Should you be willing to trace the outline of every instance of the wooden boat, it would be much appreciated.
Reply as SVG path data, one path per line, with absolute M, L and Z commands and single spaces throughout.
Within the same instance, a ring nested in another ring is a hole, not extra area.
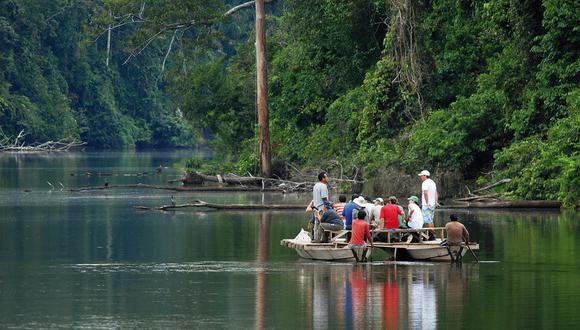
M 331 261 L 354 260 L 355 257 L 352 250 L 347 247 L 347 243 L 343 240 L 338 239 L 334 240 L 330 243 L 312 243 L 311 238 L 306 231 L 302 229 L 298 235 L 293 239 L 284 239 L 281 241 L 281 245 L 295 249 L 299 256 L 306 259 Z M 371 251 L 369 248 L 366 253 L 366 257 L 370 256 Z M 359 255 L 357 256 L 360 260 L 362 256 L 362 251 L 358 251 Z
M 415 260 L 438 261 L 460 261 L 469 250 L 479 250 L 479 244 L 474 242 L 465 243 L 459 246 L 441 246 L 442 239 L 446 237 L 445 228 L 440 227 L 434 229 L 439 238 L 432 241 L 427 240 L 427 228 L 419 229 L 376 230 L 372 233 L 385 233 L 387 237 L 387 242 L 374 242 L 374 249 L 380 249 L 386 252 L 390 260 Z M 310 237 L 306 231 L 302 230 L 294 239 L 283 239 L 280 245 L 295 249 L 299 256 L 303 258 L 317 260 L 355 260 L 353 252 L 348 246 L 344 238 L 346 231 L 333 238 L 330 243 L 312 243 Z M 421 238 L 418 243 L 412 243 L 410 241 L 397 242 L 395 237 L 406 233 L 412 233 Z M 357 259 L 362 259 L 362 252 L 358 251 Z M 367 259 L 371 253 L 370 246 L 366 254 Z

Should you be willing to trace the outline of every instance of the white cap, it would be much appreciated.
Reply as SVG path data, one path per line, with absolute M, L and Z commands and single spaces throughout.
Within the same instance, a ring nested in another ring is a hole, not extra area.
M 380 197 L 379 197 L 375 199 L 374 202 L 384 203 L 384 200 Z
M 360 206 L 364 206 L 366 203 L 365 199 L 363 198 L 365 197 L 360 196 L 356 198 L 352 201 L 356 204 Z
M 430 172 L 426 170 L 421 171 L 418 175 L 419 176 L 426 176 L 430 177 Z

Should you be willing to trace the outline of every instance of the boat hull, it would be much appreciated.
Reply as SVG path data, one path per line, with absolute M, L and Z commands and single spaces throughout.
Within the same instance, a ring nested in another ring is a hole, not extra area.
M 294 239 L 284 239 L 281 241 L 281 245 L 294 249 L 301 258 L 316 260 L 332 261 L 355 260 L 355 258 L 352 250 L 343 243 L 312 243 L 311 240 L 306 231 L 302 230 Z M 359 260 L 362 259 L 363 249 L 357 249 Z M 368 258 L 371 253 L 371 249 L 366 249 L 366 257 Z
M 378 242 L 374 243 L 374 249 L 379 248 L 386 252 L 390 260 L 412 260 L 435 261 L 458 261 L 470 250 L 479 250 L 479 244 L 472 242 L 468 245 L 443 247 L 440 240 L 433 241 L 425 241 L 418 243 L 406 243 L 402 242 L 394 243 L 388 243 Z M 281 245 L 294 249 L 300 257 L 307 259 L 316 260 L 336 261 L 345 260 L 355 260 L 353 252 L 344 241 L 329 243 L 311 243 L 310 237 L 306 231 L 302 230 L 294 239 L 282 239 Z M 356 253 L 359 260 L 362 260 L 363 248 L 358 248 Z M 365 250 L 368 259 L 371 254 L 371 247 Z
M 453 260 L 461 260 L 464 255 L 468 252 L 467 246 L 450 246 L 449 248 L 440 246 L 438 242 L 433 243 L 407 244 L 408 245 L 400 244 L 396 244 L 392 246 L 380 246 L 392 259 L 399 260 L 412 260 L 435 261 L 447 261 L 449 262 Z M 480 246 L 476 243 L 470 243 L 469 246 L 472 250 L 478 250 Z
M 353 253 L 350 249 L 346 248 L 327 248 L 305 249 L 295 248 L 298 255 L 302 258 L 314 260 L 336 261 L 349 260 L 355 260 Z M 370 254 L 370 248 L 367 252 L 367 258 Z

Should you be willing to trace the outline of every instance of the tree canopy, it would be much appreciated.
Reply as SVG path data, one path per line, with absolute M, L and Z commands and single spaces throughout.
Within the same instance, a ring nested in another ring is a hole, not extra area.
M 485 1 L 417 0 L 391 0 L 317 1 L 279 0 L 269 4 L 267 17 L 270 120 L 274 165 L 290 160 L 296 164 L 326 166 L 335 159 L 344 166 L 355 165 L 365 178 L 393 166 L 410 173 L 426 168 L 436 172 L 452 172 L 481 183 L 507 177 L 514 179 L 502 188 L 515 198 L 563 200 L 567 205 L 578 205 L 579 136 L 578 132 L 580 89 L 579 84 L 580 4 L 573 0 L 495 0 Z M 0 1 L 0 133 L 10 135 L 24 129 L 34 139 L 53 138 L 67 134 L 81 138 L 94 145 L 112 147 L 131 145 L 191 145 L 189 131 L 211 145 L 217 162 L 213 170 L 257 173 L 258 160 L 256 139 L 255 66 L 252 10 L 226 16 L 225 11 L 245 1 L 196 1 L 146 2 L 134 0 L 110 0 L 92 3 L 60 0 L 41 4 L 32 0 Z M 111 30 L 113 45 L 108 49 L 107 32 Z M 283 175 L 282 165 L 273 171 Z

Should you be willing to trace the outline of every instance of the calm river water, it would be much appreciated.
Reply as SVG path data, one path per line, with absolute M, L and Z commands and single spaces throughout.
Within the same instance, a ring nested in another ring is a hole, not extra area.
M 516 211 L 456 211 L 481 246 L 479 264 L 467 257 L 460 267 L 444 263 L 411 263 L 375 262 L 368 264 L 313 262 L 299 259 L 294 251 L 278 245 L 281 239 L 293 237 L 306 222 L 304 212 L 195 212 L 191 210 L 175 212 L 137 211 L 132 206 L 169 204 L 172 194 L 178 203 L 198 199 L 214 202 L 250 202 L 305 203 L 310 196 L 251 193 L 174 193 L 167 191 L 127 189 L 69 193 L 64 187 L 130 183 L 164 184 L 180 174 L 173 166 L 192 151 L 171 152 L 106 152 L 35 155 L 0 154 L 0 328 L 304 328 L 308 329 L 343 328 L 478 328 L 485 329 L 578 328 L 580 324 L 580 217 L 576 212 Z M 442 225 L 450 212 L 443 210 L 436 213 L 436 225 Z M 154 169 L 160 165 L 167 166 L 158 176 Z M 111 174 L 107 176 L 87 175 L 88 172 Z

